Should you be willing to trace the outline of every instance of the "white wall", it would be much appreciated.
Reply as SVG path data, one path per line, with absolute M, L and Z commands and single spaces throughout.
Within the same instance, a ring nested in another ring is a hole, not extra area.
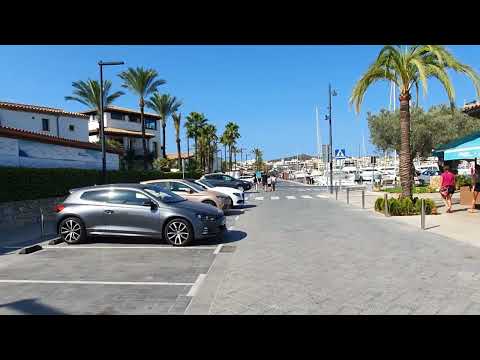
M 82 141 L 88 141 L 88 120 L 83 118 L 74 117 L 58 116 L 58 122 L 59 126 L 57 132 L 57 115 L 36 113 L 31 112 L 15 111 L 4 109 L 0 109 L 0 126 L 4 126 L 36 132 L 48 135 L 55 136 Z M 46 132 L 42 131 L 42 119 L 49 119 L 50 131 Z M 74 131 L 69 131 L 69 125 L 74 125 Z
M 13 139 L 0 136 L 0 166 L 30 167 L 37 168 L 70 168 L 93 169 L 102 169 L 102 156 L 101 151 L 97 150 L 77 148 L 53 144 L 43 143 L 31 140 Z M 112 170 L 119 170 L 119 154 L 107 153 L 107 169 Z

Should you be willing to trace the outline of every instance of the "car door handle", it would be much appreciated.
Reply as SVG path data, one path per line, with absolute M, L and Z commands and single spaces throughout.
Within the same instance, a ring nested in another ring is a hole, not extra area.
M 105 210 L 104 213 L 107 214 L 112 214 L 115 212 L 112 210 Z

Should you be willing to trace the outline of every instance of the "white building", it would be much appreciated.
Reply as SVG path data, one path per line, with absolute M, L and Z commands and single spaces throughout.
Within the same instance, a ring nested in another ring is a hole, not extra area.
M 61 109 L 32 105 L 4 102 L 0 101 L 0 126 L 25 130 L 46 135 L 87 142 L 89 141 L 88 126 L 88 116 L 82 113 L 68 112 Z
M 104 109 L 104 129 L 107 140 L 112 139 L 117 141 L 123 146 L 125 150 L 133 149 L 136 155 L 143 155 L 142 135 L 140 117 L 140 112 L 138 111 L 111 105 Z M 144 113 L 145 122 L 147 145 L 148 150 L 154 154 L 154 158 L 162 157 L 161 144 L 161 133 L 160 116 L 150 113 Z M 99 138 L 99 123 L 96 109 L 82 113 L 89 115 L 88 128 L 91 142 L 96 142 Z

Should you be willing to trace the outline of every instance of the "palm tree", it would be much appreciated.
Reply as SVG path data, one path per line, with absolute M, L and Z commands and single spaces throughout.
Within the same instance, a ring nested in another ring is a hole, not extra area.
M 226 131 L 224 131 L 220 138 L 220 142 L 223 146 L 224 144 L 224 157 L 225 169 L 221 170 L 223 171 L 226 171 L 226 167 L 227 151 L 227 147 L 229 143 L 229 140 Z
M 238 124 L 237 124 L 233 122 L 230 122 L 226 125 L 224 134 L 226 134 L 227 140 L 227 144 L 229 148 L 229 164 L 230 172 L 232 169 L 232 148 L 236 143 L 237 139 L 240 138 L 239 128 Z
M 455 96 L 454 89 L 447 72 L 448 69 L 465 74 L 472 80 L 478 96 L 480 93 L 480 77 L 470 66 L 460 63 L 443 45 L 422 45 L 406 46 L 402 49 L 399 45 L 386 45 L 381 50 L 375 61 L 367 70 L 356 84 L 351 95 L 350 103 L 355 105 L 358 114 L 366 92 L 371 85 L 383 79 L 393 83 L 399 90 L 400 112 L 401 145 L 400 150 L 400 178 L 403 197 L 412 197 L 413 169 L 410 142 L 410 103 L 412 87 L 415 86 L 418 105 L 418 95 L 419 85 L 422 85 L 424 96 L 427 91 L 427 79 L 436 78 L 441 83 L 447 94 L 453 110 Z
M 262 152 L 259 148 L 256 148 L 252 151 L 255 157 L 255 164 L 256 170 L 260 170 L 262 157 L 263 153 Z
M 172 116 L 173 121 L 175 130 L 177 147 L 178 159 L 178 167 L 180 170 L 182 160 L 181 155 L 180 136 L 180 128 L 181 118 L 181 114 L 173 113 Z
M 215 145 L 217 138 L 216 131 L 216 127 L 211 124 L 206 124 L 201 128 L 199 132 L 199 136 L 198 140 L 199 148 L 200 161 L 202 169 L 206 169 L 207 173 L 211 171 L 213 163 L 213 153 Z
M 182 104 L 182 102 L 177 100 L 175 96 L 172 96 L 168 94 L 163 94 L 161 95 L 157 92 L 155 92 L 146 103 L 147 107 L 151 108 L 153 110 L 161 117 L 162 133 L 163 142 L 162 149 L 162 153 L 164 158 L 166 158 L 166 123 L 168 119 L 171 115 L 177 111 Z
M 123 81 L 122 87 L 126 88 L 139 97 L 139 104 L 141 116 L 142 137 L 144 157 L 144 169 L 147 170 L 148 166 L 148 160 L 147 147 L 145 135 L 145 125 L 144 116 L 145 98 L 156 92 L 158 87 L 166 83 L 166 81 L 158 78 L 158 74 L 156 70 L 152 69 L 146 69 L 142 67 L 138 67 L 136 68 L 131 68 L 119 74 L 119 76 Z
M 186 119 L 185 127 L 187 128 L 187 136 L 194 138 L 195 142 L 195 158 L 198 162 L 198 149 L 197 144 L 198 138 L 200 134 L 200 129 L 207 124 L 207 120 L 208 121 L 203 113 L 191 112 Z

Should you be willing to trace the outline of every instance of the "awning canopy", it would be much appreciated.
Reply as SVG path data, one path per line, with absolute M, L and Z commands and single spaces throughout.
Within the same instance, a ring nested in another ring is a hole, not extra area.
M 433 155 L 436 156 L 440 155 L 442 152 L 445 161 L 454 160 L 469 160 L 477 158 L 480 158 L 480 132 L 476 132 L 467 136 L 453 141 L 447 144 L 441 145 L 433 150 Z

